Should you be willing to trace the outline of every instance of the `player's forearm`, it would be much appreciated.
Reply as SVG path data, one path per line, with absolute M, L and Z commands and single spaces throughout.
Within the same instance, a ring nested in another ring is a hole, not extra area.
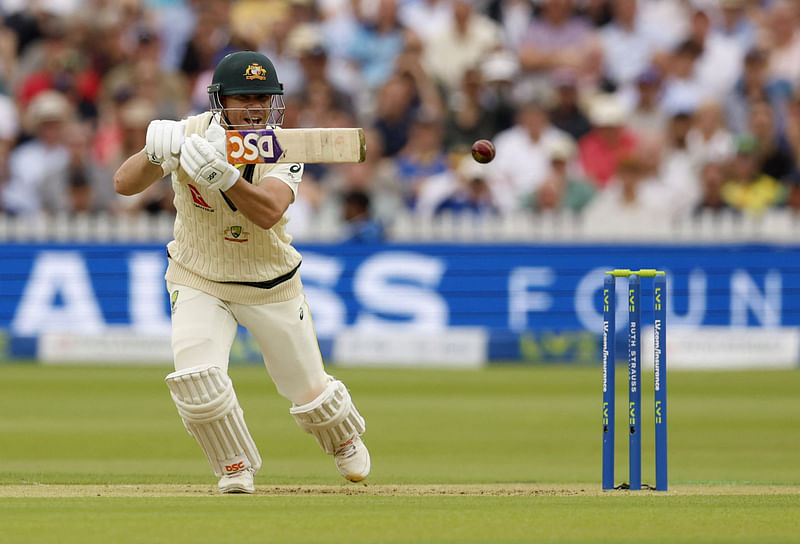
M 291 189 L 280 180 L 273 178 L 267 178 L 259 185 L 253 185 L 241 179 L 224 193 L 236 206 L 239 211 L 261 228 L 268 229 L 275 225 L 283 216 L 292 200 L 293 195 Z
M 162 166 L 153 164 L 149 161 L 144 151 L 140 151 L 127 159 L 118 169 L 113 178 L 116 192 L 123 195 L 133 195 L 141 192 L 164 176 Z

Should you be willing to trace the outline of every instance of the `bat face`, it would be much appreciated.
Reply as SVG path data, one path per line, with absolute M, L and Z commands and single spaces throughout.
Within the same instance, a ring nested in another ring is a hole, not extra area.
M 283 153 L 282 149 L 273 129 L 248 129 L 246 130 L 226 130 L 226 151 L 227 161 L 232 164 L 247 164 L 274 163 L 278 161 Z
M 225 130 L 226 159 L 231 164 L 296 163 L 330 163 L 363 162 L 366 157 L 366 143 L 363 128 L 297 128 L 293 129 L 273 128 L 245 128 Z

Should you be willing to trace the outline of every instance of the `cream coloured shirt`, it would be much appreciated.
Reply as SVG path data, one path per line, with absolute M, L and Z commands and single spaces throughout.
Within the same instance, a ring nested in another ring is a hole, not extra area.
M 212 191 L 194 181 L 181 167 L 172 172 L 172 184 L 175 195 L 174 204 L 177 211 L 174 228 L 174 239 L 166 245 L 170 259 L 166 275 L 167 281 L 196 288 L 224 300 L 244 304 L 259 304 L 289 300 L 301 292 L 302 286 L 297 270 L 302 258 L 291 244 L 292 238 L 285 230 L 289 219 L 286 214 L 270 229 L 261 228 L 236 209 L 235 205 L 220 190 Z M 251 182 L 257 186 L 265 177 L 275 177 L 288 184 L 296 197 L 303 170 L 303 164 L 259 164 L 253 169 Z M 208 112 L 187 118 L 187 136 L 195 133 L 203 137 L 212 119 L 212 114 Z M 239 169 L 244 172 L 246 165 L 239 165 Z

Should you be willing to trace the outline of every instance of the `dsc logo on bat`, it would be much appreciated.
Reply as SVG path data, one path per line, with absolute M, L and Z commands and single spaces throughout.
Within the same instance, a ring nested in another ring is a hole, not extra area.
M 273 130 L 269 129 L 250 129 L 246 130 L 226 130 L 226 151 L 227 161 L 231 164 L 247 164 L 274 163 L 281 157 L 283 151 Z

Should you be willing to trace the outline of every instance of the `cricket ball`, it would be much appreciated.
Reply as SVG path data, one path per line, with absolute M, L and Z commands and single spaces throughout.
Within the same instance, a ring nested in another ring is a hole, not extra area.
M 492 142 L 486 139 L 481 139 L 473 142 L 471 149 L 471 153 L 475 161 L 482 163 L 488 163 L 494 159 L 496 151 Z

